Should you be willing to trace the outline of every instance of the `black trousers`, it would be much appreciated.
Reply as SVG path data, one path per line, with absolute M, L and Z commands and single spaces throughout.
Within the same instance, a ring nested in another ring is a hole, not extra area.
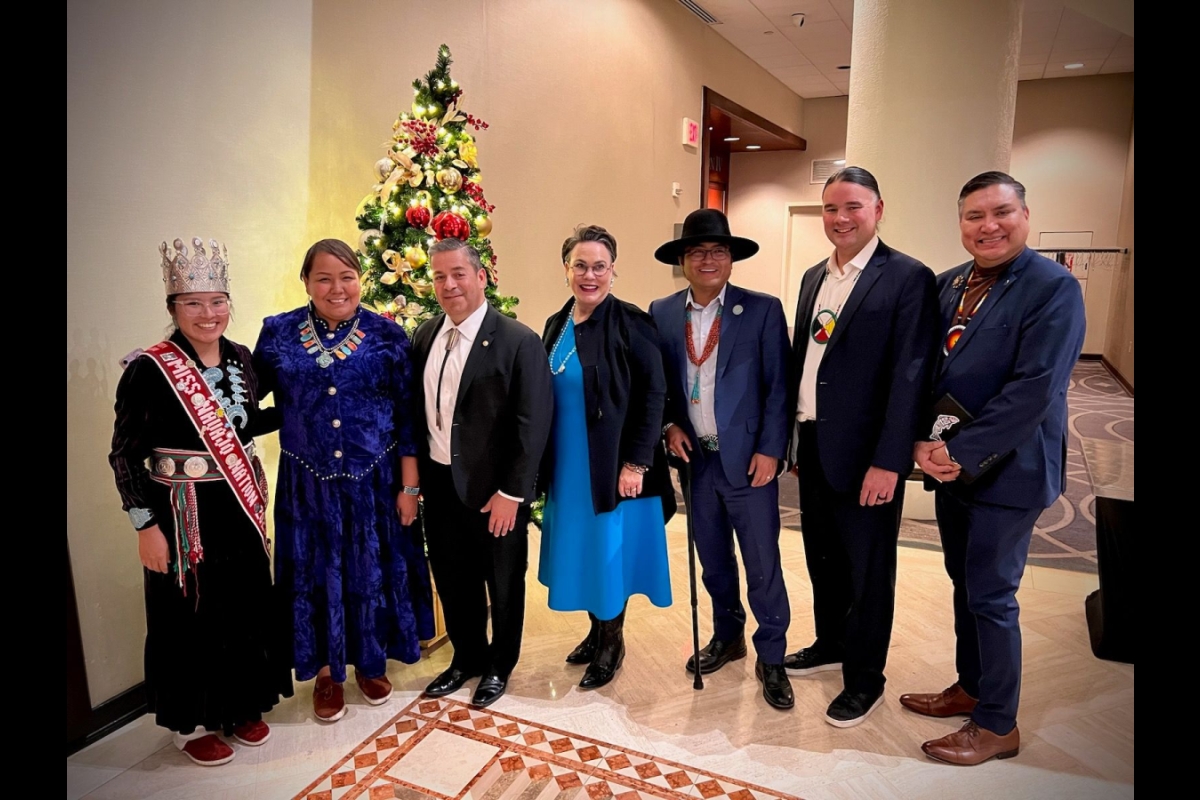
M 884 674 L 894 617 L 897 547 L 906 476 L 899 477 L 892 502 L 877 506 L 859 506 L 859 489 L 849 494 L 836 491 L 828 484 L 820 461 L 816 438 L 816 423 L 800 423 L 798 461 L 801 523 L 807 563 L 812 586 L 817 649 L 842 657 L 844 688 L 848 692 L 881 693 L 885 682 Z
M 424 460 L 421 469 L 425 527 L 430 561 L 437 590 L 443 606 L 447 630 L 454 652 L 452 666 L 471 674 L 482 674 L 491 670 L 505 677 L 512 672 L 519 658 L 523 630 L 525 599 L 525 577 L 528 560 L 528 539 L 529 505 L 519 507 L 515 529 L 503 537 L 494 537 L 487 529 L 489 515 L 466 506 L 458 499 L 450 467 Z M 492 638 L 488 638 L 488 598 L 491 602 Z

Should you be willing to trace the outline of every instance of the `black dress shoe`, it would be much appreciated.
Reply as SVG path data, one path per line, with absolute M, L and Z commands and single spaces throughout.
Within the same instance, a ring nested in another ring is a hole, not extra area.
M 600 620 L 589 612 L 591 625 L 588 635 L 567 656 L 565 660 L 567 664 L 578 665 L 591 663 L 595 656 L 599 641 L 599 632 Z
M 744 636 L 735 640 L 723 641 L 714 638 L 699 653 L 701 674 L 705 675 L 715 672 L 729 662 L 746 658 L 747 650 Z M 687 671 L 695 673 L 694 657 L 688 659 L 686 666 Z
M 502 676 L 494 672 L 487 672 L 480 681 L 472 697 L 471 704 L 480 708 L 489 706 L 505 694 L 507 686 L 508 676 Z
M 783 664 L 768 664 L 758 661 L 755 666 L 756 678 L 761 682 L 763 687 L 762 694 L 767 703 L 776 708 L 789 711 L 794 705 L 794 697 L 792 688 Z
M 425 688 L 424 695 L 430 697 L 441 697 L 451 694 L 461 688 L 469 680 L 476 675 L 459 669 L 452 666 L 441 673 Z

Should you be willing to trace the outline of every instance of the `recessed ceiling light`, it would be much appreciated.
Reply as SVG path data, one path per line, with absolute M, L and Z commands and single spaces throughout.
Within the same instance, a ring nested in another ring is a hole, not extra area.
M 740 141 L 740 137 L 734 137 L 730 136 L 732 137 L 725 137 L 724 140 L 726 142 L 735 142 Z
M 1075 62 L 1073 63 L 1069 63 L 1064 65 L 1064 69 L 1069 70 L 1077 70 L 1082 68 L 1086 65 L 1081 62 Z
M 840 65 L 835 68 L 838 70 L 848 70 L 852 67 L 849 65 Z
M 758 145 L 747 145 L 745 150 L 760 150 L 762 146 Z

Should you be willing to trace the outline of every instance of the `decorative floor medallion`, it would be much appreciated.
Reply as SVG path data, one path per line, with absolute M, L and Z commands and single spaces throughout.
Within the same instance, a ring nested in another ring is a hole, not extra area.
M 641 798 L 690 800 L 799 800 L 791 795 L 490 710 L 477 709 L 452 699 L 417 699 L 298 794 L 295 800 L 379 800 L 385 798 L 460 800 L 634 800 Z

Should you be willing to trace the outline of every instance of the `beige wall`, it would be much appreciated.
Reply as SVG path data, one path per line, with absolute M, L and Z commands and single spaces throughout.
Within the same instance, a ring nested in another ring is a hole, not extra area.
M 1012 174 L 1026 184 L 1031 212 L 1031 245 L 1037 246 L 1043 232 L 1091 232 L 1091 247 L 1116 247 L 1133 113 L 1134 77 L 1132 73 L 1021 82 L 1018 94 L 1012 156 Z M 1089 327 L 1082 352 L 1098 355 L 1104 350 L 1116 269 L 1107 264 L 1089 269 L 1085 299 Z
M 372 165 L 381 155 L 396 115 L 412 101 L 411 80 L 429 70 L 442 41 L 450 46 L 455 63 L 452 74 L 465 91 L 461 107 L 491 123 L 477 138 L 487 198 L 497 206 L 492 237 L 498 253 L 502 292 L 520 296 L 519 318 L 540 332 L 545 318 L 567 300 L 559 254 L 561 243 L 578 222 L 606 225 L 619 240 L 617 294 L 642 306 L 684 284 L 651 258 L 654 248 L 673 236 L 673 226 L 699 205 L 700 155 L 680 145 L 682 118 L 700 119 L 704 85 L 794 132 L 801 132 L 803 101 L 673 0 L 605 0 L 601 2 L 563 2 L 559 0 L 477 0 L 407 5 L 401 21 L 386 0 L 316 0 L 314 7 L 314 74 L 309 239 L 330 235 L 357 240 L 352 212 L 373 184 Z M 381 51 L 366 34 L 387 19 L 396 19 L 397 45 Z M 671 197 L 671 182 L 682 184 L 682 198 Z
M 1116 245 L 1128 249 L 1128 257 L 1123 262 L 1115 279 L 1104 353 L 1107 360 L 1130 385 L 1134 384 L 1134 135 L 1131 129 L 1129 138 L 1127 163 L 1124 175 L 1124 187 Z
M 68 157 L 67 526 L 92 702 L 102 702 L 142 680 L 143 598 L 135 535 L 120 505 L 107 461 L 120 356 L 160 340 L 166 324 L 158 245 L 161 240 L 197 235 L 225 240 L 230 255 L 236 316 L 231 337 L 253 346 L 262 316 L 298 303 L 292 276 L 305 243 L 304 220 L 307 206 L 311 7 L 307 0 L 146 3 L 139 0 L 73 0 L 68 3 Z

